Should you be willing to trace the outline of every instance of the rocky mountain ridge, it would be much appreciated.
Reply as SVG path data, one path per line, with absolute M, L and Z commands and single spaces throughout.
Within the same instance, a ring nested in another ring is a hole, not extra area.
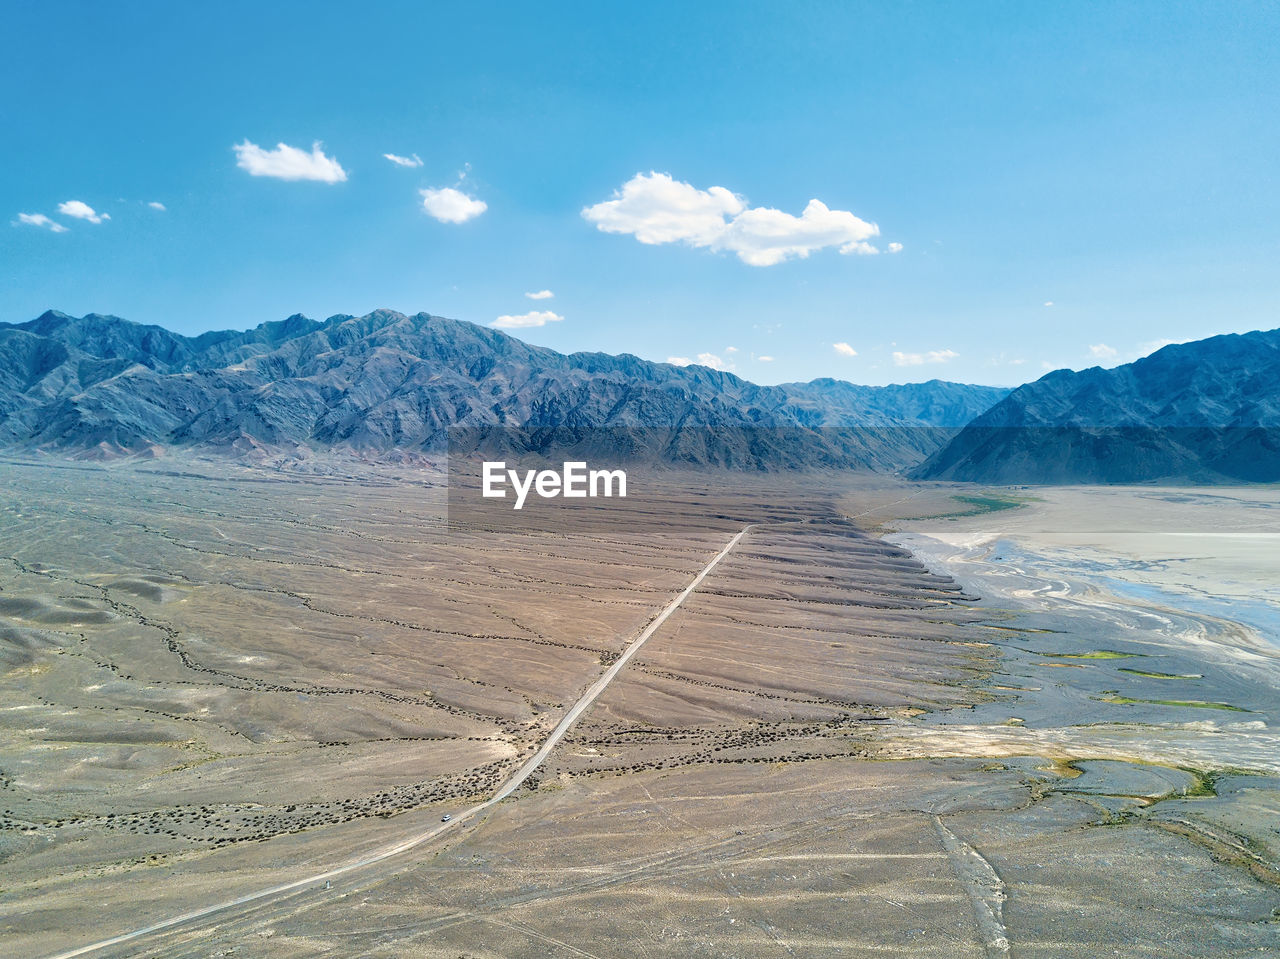
M 994 483 L 1131 483 L 1165 479 L 1200 482 L 1280 482 L 1280 329 L 1218 336 L 1189 343 L 1169 345 L 1142 359 L 1111 369 L 1059 370 L 1018 388 L 975 419 L 913 472 L 916 477 Z
M 24 324 L 0 324 L 0 445 L 110 457 L 188 448 L 230 454 L 332 448 L 386 454 L 443 450 L 450 428 L 586 431 L 668 430 L 795 430 L 790 465 L 801 465 L 811 453 L 823 464 L 839 465 L 851 442 L 824 431 L 875 426 L 877 439 L 852 443 L 860 451 L 848 464 L 895 469 L 919 461 L 965 423 L 1003 397 L 1008 390 L 935 381 L 904 386 L 867 387 L 831 380 L 767 387 L 703 366 L 682 367 L 601 353 L 562 354 L 465 321 L 379 310 L 362 317 L 340 315 L 321 322 L 298 315 L 243 331 L 217 331 L 190 337 L 96 313 L 77 318 L 52 311 Z M 765 469 L 784 442 L 752 454 L 753 441 L 738 437 L 725 440 L 737 450 L 699 453 L 711 462 L 730 459 Z

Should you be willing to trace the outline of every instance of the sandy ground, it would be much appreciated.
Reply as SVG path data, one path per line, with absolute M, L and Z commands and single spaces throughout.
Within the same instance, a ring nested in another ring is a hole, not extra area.
M 1278 948 L 1276 658 L 1264 631 L 1191 606 L 1236 596 L 1216 581 L 1228 575 L 1250 602 L 1270 603 L 1265 563 L 1244 553 L 1268 527 L 1263 493 L 1114 490 L 1093 507 L 1087 491 L 1049 491 L 1023 509 L 933 521 L 917 517 L 957 510 L 949 489 L 851 477 L 667 477 L 661 494 L 572 529 L 447 524 L 440 472 L 332 461 L 306 473 L 162 461 L 143 468 L 5 463 L 0 508 L 0 929 L 9 955 L 38 957 L 356 858 L 489 795 L 595 678 L 745 522 L 758 525 L 658 631 L 522 790 L 438 843 L 334 882 L 97 954 L 169 956 L 931 956 L 1259 955 Z M 1183 511 L 1180 528 L 1244 545 L 1236 555 L 1136 557 Z M 1071 539 L 1091 507 L 1108 536 L 1129 516 L 1134 539 Z M 1108 590 L 1114 566 L 1157 598 Z M 1176 581 L 1143 579 L 1135 562 L 1155 562 Z M 892 520 L 899 528 L 887 541 L 863 530 Z

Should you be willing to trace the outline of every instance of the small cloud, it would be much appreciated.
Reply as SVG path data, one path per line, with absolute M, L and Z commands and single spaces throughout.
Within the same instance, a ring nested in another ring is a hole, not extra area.
M 1011 357 L 1003 352 L 997 355 L 992 356 L 988 362 L 988 365 L 999 366 L 1019 366 L 1025 364 L 1025 358 L 1019 357 Z
M 582 209 L 581 215 L 603 232 L 632 235 L 641 243 L 652 245 L 681 242 L 694 247 L 728 251 L 750 266 L 771 266 L 792 258 L 805 258 L 815 251 L 836 246 L 842 254 L 874 254 L 880 252 L 867 241 L 880 233 L 877 225 L 864 221 L 847 211 L 833 210 L 817 199 L 811 199 L 799 216 L 766 207 L 749 208 L 744 198 L 719 185 L 703 190 L 665 174 L 652 171 L 648 174 L 638 173 L 614 192 L 611 199 Z
M 930 351 L 922 353 L 909 353 L 894 351 L 892 355 L 894 364 L 898 367 L 940 363 L 947 362 L 959 356 L 957 352 L 947 349 Z
M 347 173 L 336 159 L 325 155 L 319 141 L 315 142 L 310 153 L 279 142 L 274 150 L 266 150 L 246 139 L 243 143 L 234 145 L 233 149 L 237 156 L 237 166 L 253 176 L 269 177 L 289 181 L 315 181 L 333 184 L 347 181 Z
M 162 203 L 158 201 L 150 201 L 147 205 L 152 209 L 163 212 L 167 210 L 166 206 Z
M 110 219 L 109 214 L 103 213 L 99 214 L 92 207 L 80 200 L 69 200 L 58 205 L 58 212 L 64 215 L 87 221 L 94 224 L 98 224 Z
M 530 300 L 543 300 L 553 298 L 554 294 L 551 290 L 546 289 L 534 292 L 527 292 L 523 295 Z
M 1170 345 L 1175 345 L 1190 342 L 1188 339 L 1177 339 L 1161 338 L 1155 340 L 1143 342 L 1139 345 L 1139 349 L 1142 355 L 1147 355 Z
M 729 346 L 725 348 L 725 352 L 730 353 L 734 353 L 738 352 L 738 348 L 734 346 Z
M 401 156 L 391 153 L 384 153 L 384 158 L 399 166 L 409 168 L 417 168 L 423 166 L 423 162 L 419 156 L 415 153 L 408 157 Z
M 1055 306 L 1054 301 L 1045 301 L 1043 305 L 1045 306 L 1043 307 L 1049 308 Z
M 774 362 L 774 357 L 766 355 L 758 356 L 758 362 Z
M 730 361 L 726 361 L 719 356 L 708 352 L 697 354 L 697 363 L 715 370 L 721 371 L 725 371 L 734 369 L 734 364 Z
M 899 253 L 904 249 L 903 244 L 896 242 L 890 242 L 887 246 L 888 253 Z
M 697 354 L 695 359 L 682 356 L 669 356 L 665 362 L 673 365 L 684 367 L 696 364 L 720 371 L 730 371 L 734 369 L 734 365 L 715 354 L 707 352 Z
M 1089 346 L 1089 352 L 1093 358 L 1102 360 L 1111 359 L 1117 356 L 1118 351 L 1114 348 L 1104 343 Z
M 542 327 L 551 322 L 563 322 L 564 317 L 550 311 L 533 311 L 520 315 L 500 315 L 490 326 L 500 329 L 517 329 Z
M 424 189 L 419 191 L 423 199 L 423 210 L 440 222 L 453 223 L 462 223 L 477 217 L 487 210 L 487 204 L 456 189 L 447 187 L 440 189 Z
M 858 355 L 857 351 L 847 342 L 838 342 L 833 344 L 833 349 L 839 354 L 850 357 L 854 357 Z
M 39 213 L 33 214 L 19 213 L 14 225 L 29 225 L 44 228 L 56 233 L 67 232 L 68 228 L 44 215 Z

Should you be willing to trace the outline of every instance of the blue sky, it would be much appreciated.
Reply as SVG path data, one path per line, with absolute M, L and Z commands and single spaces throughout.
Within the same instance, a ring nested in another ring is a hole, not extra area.
M 1280 325 L 1280 56 L 1280 4 L 1004 3 L 287 4 L 35 3 L 7 2 L 0 105 L 0 321 L 21 322 L 47 309 L 115 314 L 185 332 L 246 327 L 299 312 L 319 318 L 386 307 L 514 326 L 513 334 L 562 351 L 595 350 L 708 362 L 762 383 L 832 376 L 866 384 L 941 379 L 1013 385 L 1055 368 L 1123 363 L 1164 342 Z

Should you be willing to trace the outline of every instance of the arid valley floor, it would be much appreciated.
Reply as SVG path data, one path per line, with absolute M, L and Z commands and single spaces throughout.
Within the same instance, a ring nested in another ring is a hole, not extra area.
M 170 459 L 114 465 L 6 460 L 0 471 L 0 954 L 25 959 L 56 956 L 282 885 L 296 886 L 83 954 L 170 957 L 910 957 L 1280 956 L 1280 495 L 1275 488 L 978 490 L 846 476 L 677 476 L 598 522 L 562 530 L 449 524 L 441 469 L 331 461 L 311 470 Z M 517 790 L 480 810 L 622 655 L 622 667 Z M 640 649 L 625 652 L 668 609 Z

